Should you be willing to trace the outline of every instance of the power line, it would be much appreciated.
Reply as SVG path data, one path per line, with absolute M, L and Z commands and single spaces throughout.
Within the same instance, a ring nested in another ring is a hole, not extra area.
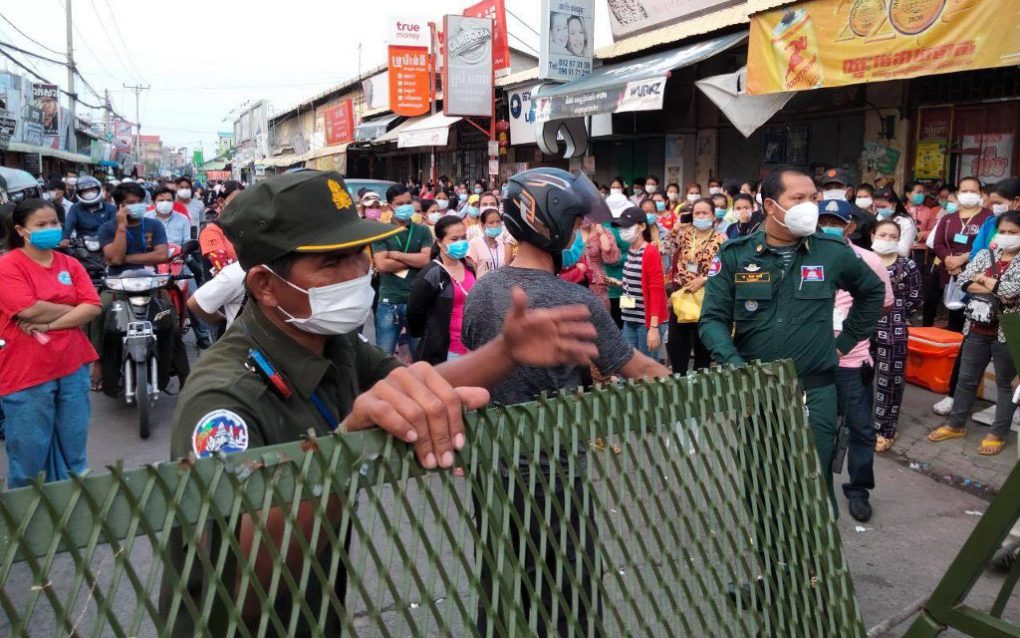
M 111 17 L 115 31 L 123 47 L 126 58 L 131 67 L 137 75 L 139 81 L 144 79 L 131 57 L 129 47 L 127 46 L 120 29 L 115 15 L 109 2 L 109 0 L 105 0 L 106 7 Z M 89 1 L 94 3 L 94 0 Z
M 536 56 L 540 56 L 540 52 L 531 45 L 527 43 L 519 37 L 512 33 L 507 31 L 508 36 L 516 40 L 524 47 L 528 49 L 536 55 Z
M 43 82 L 51 83 L 47 80 L 36 71 L 30 68 L 12 56 L 4 50 L 0 48 L 0 54 L 7 58 L 13 62 L 18 66 L 34 76 Z
M 529 23 L 518 16 L 507 8 L 506 13 L 516 19 L 528 29 L 541 38 L 541 34 L 532 27 Z
M 0 46 L 5 47 L 26 55 L 54 64 L 66 67 L 67 66 L 67 62 L 52 59 L 18 47 L 6 42 L 0 41 Z
M 35 44 L 52 53 L 60 55 L 64 55 L 64 52 L 55 50 L 37 41 L 23 31 L 8 18 L 4 15 L 0 13 L 0 17 L 5 21 L 20 34 L 27 39 Z

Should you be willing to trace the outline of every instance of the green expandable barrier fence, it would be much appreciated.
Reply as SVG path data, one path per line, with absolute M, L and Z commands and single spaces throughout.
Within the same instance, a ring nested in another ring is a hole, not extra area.
M 377 431 L 308 440 L 222 457 L 124 470 L 121 466 L 60 483 L 38 484 L 0 494 L 0 635 L 63 636 L 249 636 L 338 635 L 351 636 L 747 636 L 863 637 L 865 633 L 792 368 L 777 362 L 548 397 L 521 406 L 495 407 L 467 416 L 469 443 L 458 457 L 459 471 L 423 471 L 406 446 Z

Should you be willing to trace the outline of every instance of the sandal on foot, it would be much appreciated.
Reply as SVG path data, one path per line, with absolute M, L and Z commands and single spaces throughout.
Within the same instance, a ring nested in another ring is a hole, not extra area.
M 940 426 L 928 435 L 928 440 L 932 442 L 939 442 L 947 440 L 966 437 L 966 429 L 959 430 L 946 426 Z
M 882 453 L 890 449 L 895 441 L 896 436 L 895 434 L 888 438 L 881 435 L 877 435 L 875 446 L 875 453 Z
M 991 456 L 999 454 L 1002 450 L 1005 444 L 1005 440 L 990 434 L 984 437 L 978 450 L 979 454 L 987 456 Z

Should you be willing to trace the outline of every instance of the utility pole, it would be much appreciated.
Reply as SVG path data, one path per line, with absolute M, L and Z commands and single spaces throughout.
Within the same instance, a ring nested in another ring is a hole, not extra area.
M 112 139 L 111 123 L 111 112 L 112 108 L 110 99 L 109 90 L 105 88 L 104 93 L 104 141 L 109 141 Z
M 126 85 L 125 83 L 124 88 L 132 90 L 135 92 L 136 102 L 136 120 L 137 132 L 135 142 L 136 162 L 136 166 L 142 163 L 141 152 L 141 144 L 140 137 L 141 133 L 140 112 L 140 91 L 147 90 L 151 87 L 148 85 Z
M 68 135 L 68 149 L 72 152 L 77 152 L 77 142 L 75 132 L 77 128 L 76 117 L 76 113 L 75 70 L 73 52 L 72 9 L 72 0 L 66 0 L 66 38 L 68 83 L 69 103 L 70 131 Z

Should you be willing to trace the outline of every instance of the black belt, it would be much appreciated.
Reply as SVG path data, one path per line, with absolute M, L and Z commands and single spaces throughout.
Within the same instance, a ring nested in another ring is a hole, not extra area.
M 810 375 L 799 377 L 799 380 L 802 390 L 806 391 L 835 384 L 835 374 L 833 370 L 830 370 Z

